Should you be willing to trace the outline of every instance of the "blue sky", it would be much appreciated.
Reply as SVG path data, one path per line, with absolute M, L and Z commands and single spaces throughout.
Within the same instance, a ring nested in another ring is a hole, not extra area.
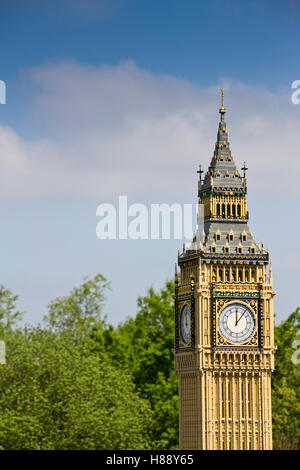
M 275 309 L 278 319 L 284 318 L 299 305 L 298 282 L 300 271 L 299 224 L 299 183 L 300 169 L 298 145 L 300 126 L 300 107 L 291 103 L 291 83 L 299 78 L 300 6 L 296 0 L 228 0 L 194 1 L 102 0 L 21 1 L 13 0 L 1 2 L 0 33 L 0 78 L 7 84 L 7 104 L 0 106 L 0 205 L 2 245 L 1 282 L 20 296 L 19 305 L 25 312 L 25 321 L 31 324 L 41 320 L 51 299 L 66 294 L 85 277 L 101 272 L 112 282 L 113 291 L 107 298 L 106 312 L 110 321 L 114 324 L 135 313 L 137 296 L 144 294 L 150 285 L 160 287 L 172 274 L 177 251 L 182 245 L 176 241 L 101 241 L 96 238 L 96 206 L 103 202 L 116 202 L 119 195 L 127 194 L 129 201 L 142 203 L 173 202 L 187 203 L 196 201 L 197 181 L 196 170 L 200 162 L 207 168 L 213 150 L 218 122 L 219 88 L 225 86 L 228 128 L 232 151 L 237 165 L 248 164 L 248 200 L 251 228 L 258 242 L 262 239 L 271 252 L 276 290 Z
M 257 85 L 266 85 L 271 88 L 285 88 L 288 81 L 297 74 L 297 46 L 299 39 L 300 7 L 296 0 L 248 0 L 241 2 L 237 0 L 168 1 L 132 0 L 89 0 L 19 1 L 2 1 L 1 24 L 1 47 L 2 67 L 6 80 L 15 79 L 21 69 L 47 62 L 71 58 L 86 64 L 116 64 L 125 59 L 134 60 L 139 66 L 160 74 L 169 74 L 183 77 L 190 81 L 204 85 L 210 85 L 213 77 L 231 77 Z

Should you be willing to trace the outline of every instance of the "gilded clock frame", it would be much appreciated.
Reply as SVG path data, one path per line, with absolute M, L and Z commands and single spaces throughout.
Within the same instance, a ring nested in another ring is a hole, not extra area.
M 252 292 L 249 297 L 245 297 L 245 293 L 233 292 L 227 293 L 229 292 L 214 292 L 212 298 L 212 333 L 213 347 L 220 348 L 249 349 L 256 349 L 262 347 L 262 304 L 258 290 L 256 293 Z M 250 309 L 254 316 L 255 320 L 255 328 L 253 333 L 249 339 L 240 343 L 235 343 L 230 341 L 222 335 L 219 329 L 218 320 L 221 312 L 227 305 L 238 303 L 244 305 Z
M 181 350 L 191 349 L 195 347 L 195 300 L 193 294 L 189 294 L 182 296 L 178 297 L 175 301 L 175 350 Z M 182 341 L 180 333 L 180 316 L 182 309 L 184 305 L 188 305 L 190 309 L 191 313 L 191 334 L 189 342 L 185 344 Z

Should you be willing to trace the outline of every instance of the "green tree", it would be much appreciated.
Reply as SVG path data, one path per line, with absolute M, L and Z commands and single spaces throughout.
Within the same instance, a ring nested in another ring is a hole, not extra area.
M 87 335 L 91 333 L 95 324 L 102 329 L 105 323 L 105 319 L 102 312 L 105 299 L 105 291 L 110 288 L 110 284 L 102 274 L 98 274 L 92 279 L 85 278 L 84 282 L 78 287 L 73 288 L 69 295 L 57 298 L 48 305 L 49 312 L 44 318 L 45 325 L 55 332 L 72 334 L 76 336 L 81 335 Z
M 172 350 L 174 343 L 174 309 L 173 305 L 174 287 L 173 282 L 167 282 L 164 288 L 157 292 L 153 288 L 149 289 L 147 295 L 138 299 L 138 310 L 135 318 L 129 318 L 116 328 L 109 326 L 105 330 L 95 331 L 93 336 L 100 351 L 104 351 L 109 354 L 112 363 L 127 370 L 132 374 L 136 389 L 142 397 L 148 400 L 154 413 L 153 427 L 149 430 L 152 443 L 152 448 L 173 449 L 178 447 L 178 393 L 177 378 L 174 371 L 174 360 Z
M 22 317 L 22 313 L 17 309 L 16 303 L 18 299 L 18 296 L 13 294 L 10 290 L 6 288 L 2 285 L 0 285 L 0 338 L 6 333 L 4 332 L 12 331 L 12 328 L 18 324 Z
M 68 335 L 61 335 L 39 328 L 33 328 L 6 334 L 7 354 L 7 365 L 1 366 L 0 381 L 0 448 L 6 449 L 142 449 L 151 447 L 147 431 L 151 427 L 152 413 L 148 403 L 139 397 L 129 375 L 124 371 L 118 370 L 111 365 L 103 355 L 91 353 L 84 343 L 71 343 Z
M 281 449 L 300 449 L 300 364 L 293 364 L 292 357 L 294 352 L 293 345 L 294 339 L 299 338 L 300 316 L 300 310 L 298 307 L 286 320 L 275 326 L 275 344 L 277 348 L 275 355 L 275 370 L 272 376 L 272 407 L 273 429 L 273 438 L 274 448 Z

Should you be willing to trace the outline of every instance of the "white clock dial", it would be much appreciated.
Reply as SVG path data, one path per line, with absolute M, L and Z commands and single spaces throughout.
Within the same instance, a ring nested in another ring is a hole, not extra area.
M 191 312 L 190 308 L 186 303 L 182 308 L 180 314 L 180 334 L 181 340 L 184 345 L 186 345 L 189 343 L 191 336 Z
M 231 342 L 236 343 L 242 343 L 248 340 L 253 334 L 255 330 L 256 324 L 255 316 L 250 308 L 244 304 L 238 303 L 231 303 L 223 308 L 223 309 L 219 315 L 218 323 L 219 329 L 224 338 Z

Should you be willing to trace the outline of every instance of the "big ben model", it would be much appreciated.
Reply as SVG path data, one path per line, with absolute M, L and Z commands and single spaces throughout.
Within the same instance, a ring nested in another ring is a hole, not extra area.
M 272 270 L 269 266 L 269 253 L 263 245 L 255 242 L 248 224 L 246 167 L 244 163 L 242 176 L 234 163 L 230 149 L 225 119 L 224 92 L 222 88 L 222 101 L 220 111 L 220 120 L 214 153 L 208 170 L 202 179 L 203 172 L 200 167 L 198 184 L 199 210 L 203 207 L 203 230 L 198 227 L 189 248 L 178 254 L 178 265 L 180 269 L 180 279 L 175 271 L 175 367 L 179 380 L 179 442 L 181 450 L 243 450 L 272 449 L 271 406 L 271 373 L 274 367 L 273 306 Z

